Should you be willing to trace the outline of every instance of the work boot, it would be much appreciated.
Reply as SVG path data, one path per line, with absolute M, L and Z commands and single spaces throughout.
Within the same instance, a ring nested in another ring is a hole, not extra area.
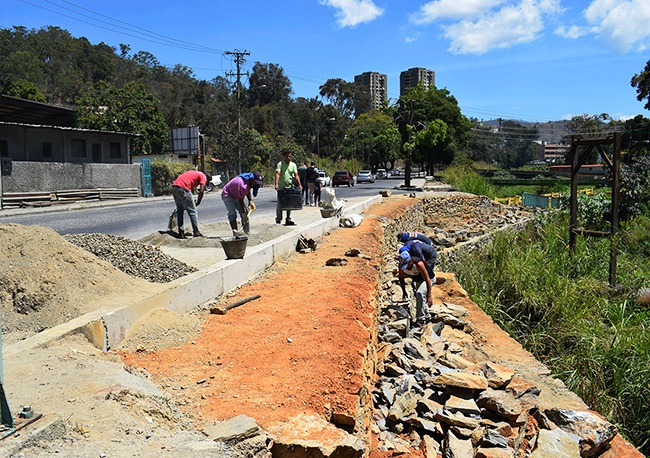
M 230 223 L 231 228 L 233 232 L 233 235 L 236 236 L 238 231 L 238 225 L 236 220 L 232 220 L 234 221 L 229 221 Z

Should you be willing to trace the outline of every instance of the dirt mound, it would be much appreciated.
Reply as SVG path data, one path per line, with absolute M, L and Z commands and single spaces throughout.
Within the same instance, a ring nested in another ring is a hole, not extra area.
M 0 301 L 3 338 L 8 342 L 22 339 L 32 334 L 68 321 L 105 305 L 117 296 L 146 297 L 158 289 L 144 280 L 133 278 L 117 270 L 110 264 L 68 242 L 53 230 L 47 228 L 14 224 L 0 224 L 0 244 L 3 248 L 0 252 Z

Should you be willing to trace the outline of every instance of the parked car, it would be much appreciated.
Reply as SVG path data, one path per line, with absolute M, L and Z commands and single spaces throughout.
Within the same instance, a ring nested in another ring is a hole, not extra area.
M 357 175 L 356 181 L 359 183 L 367 182 L 368 183 L 374 183 L 375 179 L 375 177 L 371 172 L 370 170 L 360 170 Z
M 323 186 L 331 186 L 331 181 L 330 177 L 326 171 L 322 170 L 318 172 L 322 187 Z
M 387 178 L 387 173 L 386 169 L 380 168 L 381 169 L 377 169 L 377 173 L 376 174 L 377 179 L 386 178 Z
M 391 176 L 399 176 L 401 172 L 397 169 L 392 169 L 391 172 Z
M 354 178 L 350 172 L 346 171 L 337 171 L 333 176 L 331 182 L 332 182 L 332 186 L 336 187 L 341 185 L 354 186 Z

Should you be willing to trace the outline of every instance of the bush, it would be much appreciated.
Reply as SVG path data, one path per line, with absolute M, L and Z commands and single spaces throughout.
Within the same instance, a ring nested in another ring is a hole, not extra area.
M 193 170 L 194 166 L 191 164 L 183 162 L 168 162 L 164 160 L 155 159 L 151 163 L 152 191 L 155 196 L 166 195 L 170 195 L 173 181 L 181 174 L 189 170 Z

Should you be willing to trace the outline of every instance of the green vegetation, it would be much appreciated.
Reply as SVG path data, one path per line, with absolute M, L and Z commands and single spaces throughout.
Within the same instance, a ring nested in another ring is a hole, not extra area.
M 452 267 L 474 301 L 493 317 L 498 324 L 543 362 L 590 406 L 618 425 L 625 436 L 646 454 L 650 452 L 650 384 L 650 330 L 648 326 L 650 311 L 647 305 L 637 305 L 634 299 L 639 288 L 650 286 L 650 218 L 637 217 L 623 224 L 615 242 L 619 248 L 616 291 L 608 286 L 610 239 L 579 238 L 575 254 L 571 254 L 568 247 L 568 215 L 564 212 L 554 212 L 530 224 L 525 231 L 497 234 L 492 244 L 483 251 L 470 254 Z
M 397 160 L 405 160 L 408 156 L 417 169 L 434 170 L 434 164 L 449 164 L 456 154 L 467 148 L 471 125 L 462 113 L 455 98 L 446 89 L 417 87 L 393 105 L 387 103 L 379 110 L 372 110 L 369 88 L 337 78 L 328 79 L 313 98 L 292 98 L 292 83 L 279 64 L 256 62 L 246 80 L 217 76 L 209 81 L 196 79 L 191 68 L 178 64 L 171 66 L 163 65 L 148 51 L 132 51 L 128 44 L 120 44 L 119 49 L 103 43 L 93 45 L 85 38 L 76 38 L 58 27 L 49 26 L 37 30 L 16 26 L 0 30 L 0 92 L 52 104 L 75 107 L 78 127 L 135 133 L 131 142 L 133 154 L 162 154 L 168 149 L 167 130 L 179 127 L 198 126 L 205 139 L 207 155 L 220 159 L 224 174 L 232 175 L 239 170 L 270 169 L 282 158 L 281 151 L 287 147 L 293 151 L 295 161 L 304 158 L 330 159 L 337 169 L 391 169 Z
M 164 160 L 153 160 L 151 163 L 152 187 L 152 191 L 155 196 L 171 194 L 172 186 L 173 181 L 181 174 L 189 170 L 193 170 L 194 168 L 191 163 L 183 162 L 168 162 Z
M 490 184 L 488 180 L 476 172 L 470 167 L 463 165 L 456 165 L 447 168 L 440 174 L 447 183 L 460 191 L 485 196 L 492 198 L 496 197 L 496 188 Z

